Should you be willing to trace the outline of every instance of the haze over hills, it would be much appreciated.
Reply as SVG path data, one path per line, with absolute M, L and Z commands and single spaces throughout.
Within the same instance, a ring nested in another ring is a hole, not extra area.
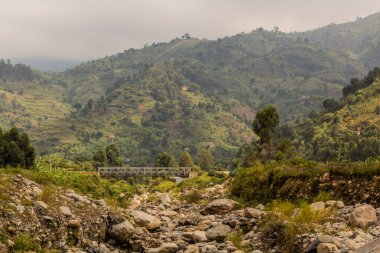
M 41 153 L 62 152 L 68 157 L 80 160 L 90 159 L 96 147 L 113 141 L 119 146 L 125 162 L 135 165 L 151 164 L 158 153 L 167 150 L 177 155 L 187 147 L 195 157 L 202 149 L 210 148 L 219 161 L 233 157 L 240 145 L 255 138 L 250 129 L 255 111 L 267 104 L 273 104 L 279 109 L 282 122 L 293 122 L 305 116 L 313 109 L 320 109 L 325 98 L 340 98 L 343 86 L 353 77 L 363 77 L 372 66 L 380 65 L 379 44 L 380 24 L 380 13 L 367 18 L 340 25 L 333 25 L 304 33 L 285 34 L 279 31 L 266 31 L 262 29 L 213 41 L 196 39 L 188 36 L 165 43 L 154 44 L 138 50 L 130 49 L 112 56 L 80 64 L 64 72 L 53 74 L 30 71 L 20 77 L 12 74 L 17 68 L 6 64 L 2 65 L 0 75 L 2 91 L 2 127 L 13 125 L 29 130 L 33 141 Z

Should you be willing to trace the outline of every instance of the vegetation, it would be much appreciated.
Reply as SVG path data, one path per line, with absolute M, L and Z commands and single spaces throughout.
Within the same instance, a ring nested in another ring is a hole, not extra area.
M 15 166 L 13 167 L 19 166 L 27 168 L 30 168 L 34 166 L 35 158 L 35 151 L 34 147 L 30 143 L 29 136 L 25 133 L 20 134 L 19 130 L 15 127 L 12 127 L 9 131 L 3 132 L 0 127 L 0 167 L 9 166 Z
M 261 29 L 213 41 L 195 39 L 188 36 L 165 43 L 156 43 L 141 49 L 130 49 L 115 55 L 84 63 L 62 73 L 41 73 L 24 66 L 15 65 L 2 61 L 0 70 L 0 126 L 7 127 L 14 125 L 21 129 L 27 129 L 33 143 L 41 154 L 61 152 L 66 158 L 80 162 L 90 162 L 98 148 L 114 144 L 118 147 L 121 160 L 134 165 L 151 165 L 158 154 L 165 150 L 178 158 L 186 147 L 192 157 L 198 157 L 204 149 L 208 149 L 217 162 L 226 166 L 235 155 L 239 147 L 256 139 L 250 129 L 256 111 L 262 110 L 266 104 L 273 104 L 277 109 L 283 123 L 292 123 L 306 115 L 312 109 L 320 109 L 324 99 L 337 99 L 341 93 L 342 87 L 351 77 L 364 75 L 371 55 L 376 57 L 376 46 L 366 43 L 366 38 L 376 36 L 377 16 L 340 26 L 331 26 L 306 33 L 295 33 L 289 34 Z M 330 111 L 336 109 L 334 103 L 326 103 Z M 336 46 L 336 41 L 347 43 L 347 47 Z M 344 35 L 353 39 L 338 37 Z

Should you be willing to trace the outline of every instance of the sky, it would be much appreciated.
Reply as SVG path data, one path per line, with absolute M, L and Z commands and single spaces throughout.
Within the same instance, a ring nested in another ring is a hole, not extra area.
M 212 39 L 233 35 L 242 32 L 248 32 L 259 27 L 270 29 L 277 25 L 283 32 L 302 31 L 316 28 L 333 23 L 341 23 L 354 20 L 358 17 L 364 17 L 380 11 L 380 0 L 375 0 L 0 0 L 0 58 L 7 59 L 21 59 L 25 61 L 44 62 L 49 61 L 53 66 L 55 61 L 67 64 L 94 59 L 117 53 L 130 48 L 140 48 L 147 44 L 155 42 L 165 42 L 187 33 L 194 37 Z

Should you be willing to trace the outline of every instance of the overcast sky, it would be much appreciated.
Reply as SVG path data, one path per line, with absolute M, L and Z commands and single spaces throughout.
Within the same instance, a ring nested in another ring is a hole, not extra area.
M 190 33 L 193 37 L 213 39 L 235 34 L 243 31 L 248 32 L 258 27 L 262 27 L 270 29 L 277 25 L 283 31 L 302 31 L 326 25 L 332 22 L 337 23 L 355 20 L 357 16 L 364 17 L 374 13 L 380 11 L 380 0 L 0 0 L 0 58 L 46 58 L 72 60 L 79 61 L 101 57 L 119 52 L 132 47 L 139 48 L 147 43 L 168 41 L 185 33 Z

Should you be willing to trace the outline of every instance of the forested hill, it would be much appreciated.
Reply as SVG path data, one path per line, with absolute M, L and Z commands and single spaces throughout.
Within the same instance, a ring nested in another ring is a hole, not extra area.
M 167 43 L 158 43 L 139 49 L 130 49 L 118 54 L 81 64 L 69 70 L 55 74 L 41 73 L 30 69 L 31 77 L 22 79 L 6 78 L 0 71 L 2 104 L 2 126 L 14 125 L 29 130 L 33 141 L 41 153 L 61 152 L 70 158 L 84 161 L 92 158 L 94 150 L 99 146 L 112 142 L 118 145 L 125 163 L 136 165 L 151 164 L 158 153 L 167 150 L 177 155 L 186 147 L 195 158 L 202 149 L 210 148 L 217 159 L 233 157 L 238 147 L 254 138 L 250 128 L 254 112 L 267 104 L 273 104 L 279 109 L 282 122 L 292 122 L 301 119 L 313 109 L 320 109 L 325 99 L 340 98 L 343 88 L 352 77 L 363 77 L 368 71 L 368 61 L 379 62 L 380 58 L 372 52 L 372 58 L 364 56 L 377 48 L 375 36 L 370 44 L 360 39 L 351 40 L 349 46 L 339 47 L 348 43 L 341 37 L 336 39 L 337 45 L 321 38 L 329 37 L 332 27 L 323 28 L 305 33 L 283 33 L 279 30 L 267 31 L 260 29 L 213 41 L 196 39 L 187 35 Z M 366 37 L 362 34 L 379 34 L 380 26 L 376 26 L 380 19 L 379 14 L 340 26 L 350 30 L 353 38 Z M 12 67 L 15 74 L 18 65 Z
M 298 152 L 307 154 L 309 158 L 322 161 L 365 161 L 365 160 L 378 157 L 380 153 L 380 69 L 375 67 L 367 76 L 360 80 L 356 79 L 352 79 L 350 83 L 344 90 L 343 97 L 339 100 L 326 100 L 324 103 L 324 109 L 319 113 L 312 113 L 309 117 L 293 127 L 292 135 L 295 146 L 299 147 Z

